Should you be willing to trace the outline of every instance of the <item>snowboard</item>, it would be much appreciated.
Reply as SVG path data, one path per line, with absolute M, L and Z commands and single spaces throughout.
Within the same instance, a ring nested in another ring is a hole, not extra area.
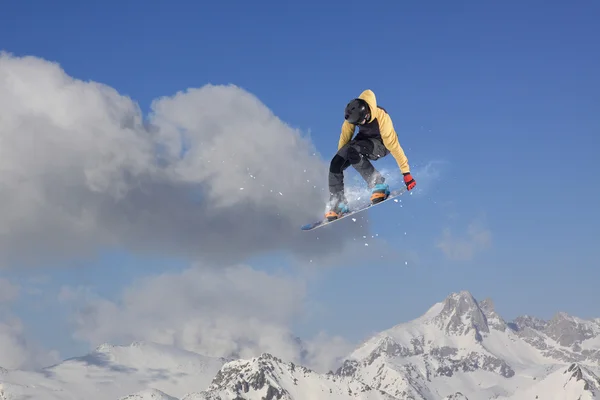
M 355 215 L 372 207 L 382 204 L 399 196 L 406 192 L 407 188 L 402 188 L 391 191 L 389 196 L 384 200 L 376 204 L 372 204 L 369 199 L 364 203 L 353 209 L 339 218 L 329 222 L 326 218 L 313 222 L 307 224 L 302 226 L 300 230 L 308 231 L 334 223 L 343 219 L 350 216 Z

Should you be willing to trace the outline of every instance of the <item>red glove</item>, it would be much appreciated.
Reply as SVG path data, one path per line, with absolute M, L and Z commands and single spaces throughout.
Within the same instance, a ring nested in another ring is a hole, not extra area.
M 404 181 L 409 191 L 415 187 L 416 183 L 412 176 L 411 176 L 410 172 L 402 174 L 404 175 Z

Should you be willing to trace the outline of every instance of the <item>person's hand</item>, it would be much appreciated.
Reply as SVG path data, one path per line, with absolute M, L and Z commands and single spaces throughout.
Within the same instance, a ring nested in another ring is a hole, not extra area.
M 406 185 L 406 186 L 409 191 L 415 187 L 416 183 L 410 172 L 402 174 L 404 175 L 404 181 Z

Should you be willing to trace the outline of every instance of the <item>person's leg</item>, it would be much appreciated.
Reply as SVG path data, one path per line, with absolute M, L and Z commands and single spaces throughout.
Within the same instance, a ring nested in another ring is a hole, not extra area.
M 344 192 L 344 172 L 351 164 L 367 184 L 368 188 L 373 190 L 373 195 L 371 199 L 374 202 L 386 197 L 389 193 L 388 187 L 385 183 L 385 179 L 380 172 L 376 170 L 370 160 L 376 160 L 389 154 L 389 152 L 381 140 L 364 138 L 358 138 L 350 141 L 337 152 L 331 160 L 329 172 L 329 187 L 330 197 L 327 217 L 330 219 L 338 218 L 341 213 L 347 212 L 347 201 Z
M 365 144 L 356 143 L 356 140 L 352 140 L 338 150 L 338 151 L 331 160 L 329 172 L 329 189 L 330 197 L 325 217 L 330 221 L 338 218 L 349 211 L 348 202 L 345 195 L 344 180 L 344 172 L 352 163 L 360 162 L 362 157 L 357 156 Z
M 328 181 L 331 206 L 334 207 L 340 202 L 347 203 L 344 194 L 344 171 L 350 166 L 350 162 L 348 159 L 348 151 L 353 145 L 353 141 L 351 141 L 339 149 L 332 159 L 330 164 Z
M 348 150 L 348 159 L 350 163 L 366 182 L 369 189 L 373 189 L 375 185 L 384 183 L 385 179 L 377 169 L 373 165 L 371 160 L 375 161 L 389 153 L 381 141 L 376 139 L 360 139 L 355 141 L 353 145 Z
M 356 141 L 360 147 L 358 150 L 361 157 L 359 162 L 352 164 L 361 175 L 366 182 L 372 193 L 370 199 L 373 204 L 375 204 L 386 199 L 390 195 L 389 185 L 385 183 L 385 179 L 379 171 L 375 169 L 371 162 L 379 159 L 388 155 L 389 151 L 385 146 L 381 140 L 374 139 Z

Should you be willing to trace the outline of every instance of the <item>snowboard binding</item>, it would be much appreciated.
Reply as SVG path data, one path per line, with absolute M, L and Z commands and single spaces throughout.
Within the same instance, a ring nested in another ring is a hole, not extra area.
M 372 190 L 371 198 L 370 199 L 372 204 L 376 204 L 386 200 L 389 196 L 390 194 L 389 185 L 384 183 L 383 183 L 375 185 L 375 186 Z
M 331 208 L 326 212 L 325 217 L 329 222 L 330 222 L 339 218 L 350 211 L 348 206 L 346 202 L 342 201 L 338 201 L 340 202 L 335 203 L 335 206 Z

